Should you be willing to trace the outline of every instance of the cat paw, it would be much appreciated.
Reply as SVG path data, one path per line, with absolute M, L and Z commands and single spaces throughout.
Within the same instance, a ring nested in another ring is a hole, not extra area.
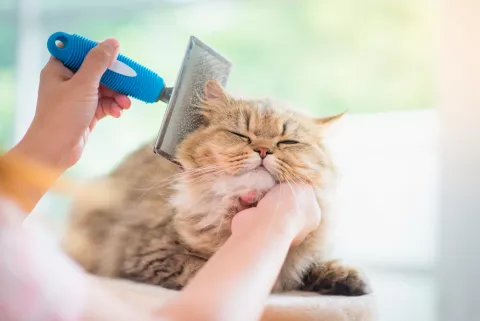
M 356 269 L 343 265 L 338 261 L 330 261 L 321 263 L 311 268 L 308 273 L 304 277 L 302 290 L 307 291 L 311 291 L 327 295 L 359 296 L 371 293 L 372 292 L 366 278 Z

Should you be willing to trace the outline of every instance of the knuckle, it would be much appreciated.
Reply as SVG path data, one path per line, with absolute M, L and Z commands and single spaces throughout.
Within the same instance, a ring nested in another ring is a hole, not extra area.
M 111 50 L 106 46 L 102 45 L 98 45 L 96 49 L 95 47 L 95 50 L 92 50 L 90 54 L 93 59 L 98 61 L 107 62 L 111 58 L 112 54 Z
M 49 72 L 49 69 L 47 64 L 45 67 L 43 67 L 40 73 L 40 79 L 42 79 L 48 76 Z

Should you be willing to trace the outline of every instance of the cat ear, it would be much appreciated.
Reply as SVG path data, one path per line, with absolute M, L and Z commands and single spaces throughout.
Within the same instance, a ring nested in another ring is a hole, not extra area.
M 323 127 L 325 126 L 329 126 L 336 122 L 337 121 L 343 116 L 344 116 L 346 112 L 344 112 L 339 114 L 331 116 L 319 118 L 314 119 L 315 123 Z
M 204 98 L 202 99 L 201 112 L 203 116 L 204 125 L 208 125 L 216 116 L 220 111 L 224 110 L 226 106 L 229 101 L 229 97 L 222 87 L 217 81 L 213 80 L 209 80 L 205 85 L 204 92 Z
M 225 102 L 229 101 L 228 100 L 228 96 L 222 87 L 217 81 L 213 80 L 210 80 L 206 82 L 204 94 L 206 102 L 207 101 L 211 100 L 215 100 Z

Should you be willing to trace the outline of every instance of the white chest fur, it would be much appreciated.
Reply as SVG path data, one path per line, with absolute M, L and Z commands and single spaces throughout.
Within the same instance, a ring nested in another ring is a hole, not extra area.
M 180 208 L 184 211 L 190 211 L 193 213 L 205 212 L 210 211 L 224 200 L 231 197 L 240 196 L 251 191 L 255 191 L 260 193 L 264 193 L 272 188 L 276 182 L 269 173 L 264 170 L 261 169 L 248 172 L 240 175 L 232 176 L 228 175 L 220 176 L 209 182 L 204 184 L 191 186 L 188 182 L 180 181 L 175 185 L 176 192 L 171 200 L 171 204 L 176 208 Z

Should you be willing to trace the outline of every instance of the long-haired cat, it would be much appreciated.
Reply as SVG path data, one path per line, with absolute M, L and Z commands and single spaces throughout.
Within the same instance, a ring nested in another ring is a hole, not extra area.
M 73 209 L 64 240 L 64 249 L 89 272 L 103 276 L 124 278 L 174 289 L 181 289 L 229 237 L 231 221 L 236 213 L 255 204 L 271 187 L 280 182 L 309 184 L 315 188 L 318 202 L 322 210 L 322 220 L 319 228 L 310 234 L 304 242 L 290 250 L 273 290 L 278 291 L 298 290 L 313 291 L 324 294 L 361 295 L 369 291 L 367 283 L 358 271 L 328 258 L 329 210 L 326 197 L 333 175 L 333 164 L 321 139 L 326 127 L 340 116 L 316 119 L 307 117 L 286 109 L 276 108 L 268 100 L 247 100 L 232 98 L 216 81 L 208 81 L 200 109 L 204 120 L 204 125 L 192 133 L 178 146 L 176 157 L 180 167 L 152 153 L 151 146 L 142 147 L 128 157 L 104 180 L 91 184 L 104 184 L 104 202 L 92 202 L 89 194 L 80 196 Z

